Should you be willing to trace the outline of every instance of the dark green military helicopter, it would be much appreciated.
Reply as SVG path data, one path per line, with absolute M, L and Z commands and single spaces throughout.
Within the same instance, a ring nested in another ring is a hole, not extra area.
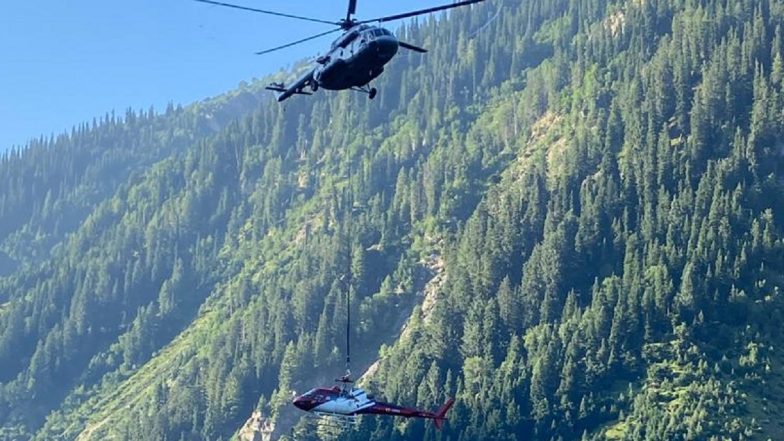
M 428 52 L 424 49 L 401 41 L 389 30 L 370 24 L 388 22 L 482 2 L 485 0 L 467 0 L 441 6 L 367 20 L 357 20 L 352 17 L 356 13 L 357 0 L 349 0 L 348 11 L 345 19 L 338 21 L 331 21 L 299 16 L 210 0 L 194 0 L 199 2 L 248 11 L 339 26 L 334 29 L 287 44 L 256 53 L 260 55 L 286 48 L 330 34 L 342 31 L 342 35 L 333 42 L 328 53 L 316 59 L 316 65 L 288 87 L 281 83 L 274 83 L 266 88 L 279 93 L 277 101 L 281 102 L 296 94 L 310 95 L 306 88 L 313 92 L 321 88 L 329 90 L 351 90 L 367 93 L 370 99 L 376 98 L 377 90 L 369 86 L 370 82 L 379 76 L 384 70 L 384 66 L 397 54 L 399 47 L 422 53 Z

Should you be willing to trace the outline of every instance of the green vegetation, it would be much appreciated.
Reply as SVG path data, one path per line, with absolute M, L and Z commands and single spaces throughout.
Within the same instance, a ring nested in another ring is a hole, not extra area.
M 443 433 L 424 422 L 365 417 L 347 438 L 359 440 L 658 440 L 781 439 L 784 384 L 781 345 L 784 196 L 784 2 L 777 0 L 549 0 L 530 2 L 495 0 L 474 8 L 408 25 L 402 37 L 430 48 L 428 57 L 403 52 L 379 80 L 377 101 L 350 94 L 323 94 L 277 106 L 256 83 L 211 101 L 183 108 L 110 115 L 56 139 L 44 139 L 0 158 L 0 257 L 0 346 L 0 439 L 229 440 L 256 408 L 278 425 L 276 436 L 320 439 L 288 404 L 292 393 L 328 382 L 343 369 L 345 274 L 353 269 L 355 368 L 379 362 L 367 385 L 379 398 L 434 409 L 452 395 L 458 399 Z

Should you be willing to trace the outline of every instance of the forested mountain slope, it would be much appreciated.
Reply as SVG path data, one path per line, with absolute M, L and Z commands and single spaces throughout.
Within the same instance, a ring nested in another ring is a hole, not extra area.
M 386 399 L 433 409 L 451 395 L 458 399 L 443 433 L 424 422 L 364 418 L 350 439 L 502 440 L 525 439 L 776 439 L 784 435 L 779 419 L 784 389 L 781 364 L 782 205 L 784 2 L 771 0 L 548 0 L 529 2 L 493 0 L 483 5 L 407 26 L 403 38 L 430 48 L 429 56 L 403 52 L 379 80 L 376 102 L 354 94 L 322 94 L 280 106 L 259 97 L 257 84 L 204 106 L 109 120 L 7 156 L 0 165 L 3 251 L 21 264 L 0 281 L 0 439 L 229 440 L 255 408 L 277 425 L 276 437 L 317 440 L 321 432 L 297 418 L 289 403 L 291 394 L 328 381 L 343 369 L 345 275 L 351 267 L 356 362 L 363 367 L 380 360 L 367 386 Z M 426 265 L 444 259 L 443 274 L 421 307 Z
M 31 141 L 23 151 L 13 149 L 0 156 L 0 257 L 0 275 L 4 275 L 19 264 L 40 260 L 47 256 L 52 247 L 62 241 L 65 235 L 75 230 L 96 205 L 112 196 L 120 186 L 158 161 L 180 152 L 196 140 L 221 129 L 230 121 L 250 113 L 263 99 L 259 87 L 246 87 L 225 96 L 197 104 L 185 109 L 169 105 L 163 114 L 158 114 L 154 109 L 138 112 L 129 108 L 122 117 L 113 113 L 74 128 L 70 133 Z

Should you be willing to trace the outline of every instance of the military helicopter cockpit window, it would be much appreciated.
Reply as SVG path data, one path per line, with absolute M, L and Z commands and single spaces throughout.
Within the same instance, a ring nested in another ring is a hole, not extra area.
M 333 42 L 332 47 L 333 50 L 338 47 L 345 48 L 354 40 L 360 35 L 360 32 L 356 30 L 347 33 L 342 36 Z
M 365 36 L 367 40 L 372 40 L 385 35 L 391 35 L 391 33 L 390 32 L 385 30 L 386 29 L 371 29 L 371 30 L 366 31 Z

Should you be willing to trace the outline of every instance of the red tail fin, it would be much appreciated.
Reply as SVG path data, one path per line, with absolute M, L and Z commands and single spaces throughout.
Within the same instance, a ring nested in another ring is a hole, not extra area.
M 443 426 L 443 424 L 446 419 L 446 413 L 450 410 L 454 403 L 454 399 L 450 398 L 445 404 L 436 411 L 434 421 L 436 428 L 440 430 Z

